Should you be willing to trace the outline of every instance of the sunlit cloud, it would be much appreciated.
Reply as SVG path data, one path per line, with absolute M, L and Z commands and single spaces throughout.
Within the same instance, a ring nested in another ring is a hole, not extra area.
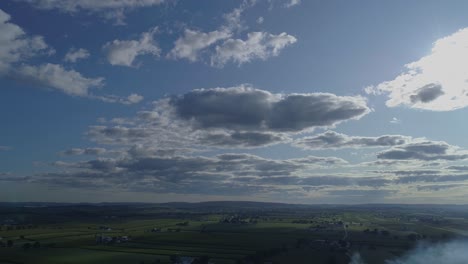
M 468 59 L 468 28 L 460 30 L 453 34 L 437 40 L 434 44 L 430 54 L 418 60 L 405 65 L 406 70 L 401 74 L 392 80 L 381 83 L 373 87 L 366 88 L 367 93 L 382 93 L 388 95 L 387 106 L 392 107 L 403 105 L 413 108 L 420 109 L 438 111 L 450 111 L 468 106 Z

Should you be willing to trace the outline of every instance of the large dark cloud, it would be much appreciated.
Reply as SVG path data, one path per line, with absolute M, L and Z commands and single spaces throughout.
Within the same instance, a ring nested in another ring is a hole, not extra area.
M 353 119 L 358 119 L 370 111 L 362 97 L 342 97 L 332 94 L 320 93 L 284 95 L 280 94 L 273 94 L 263 90 L 240 86 L 242 87 L 206 89 L 194 90 L 186 94 L 172 98 L 170 104 L 174 109 L 177 116 L 185 120 L 192 121 L 197 128 L 202 129 L 218 128 L 239 130 L 258 131 L 264 131 L 299 132 L 303 130 L 317 127 L 332 126 L 346 120 Z
M 322 149 L 331 148 L 335 149 L 340 148 L 351 148 L 374 147 L 381 147 L 396 146 L 405 144 L 410 142 L 412 138 L 410 137 L 398 135 L 385 135 L 377 137 L 368 137 L 350 136 L 332 131 L 327 131 L 324 133 L 313 136 L 301 138 L 294 142 L 294 145 L 307 149 Z
M 259 147 L 288 142 L 293 134 L 311 130 L 318 127 L 331 127 L 347 120 L 358 119 L 370 112 L 365 99 L 359 96 L 354 97 L 320 93 L 302 94 L 274 94 L 267 91 L 245 86 L 227 88 L 197 89 L 182 95 L 169 97 L 156 101 L 153 108 L 138 112 L 137 116 L 133 118 L 116 118 L 111 120 L 112 125 L 103 124 L 90 127 L 87 135 L 95 142 L 105 144 L 139 144 L 147 146 L 159 146 L 163 148 L 208 148 L 212 147 L 231 148 L 248 148 Z

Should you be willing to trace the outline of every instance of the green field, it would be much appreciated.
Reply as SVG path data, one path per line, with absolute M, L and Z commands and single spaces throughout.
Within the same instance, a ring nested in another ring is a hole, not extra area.
M 194 260 L 209 259 L 209 263 L 232 264 L 239 263 L 348 263 L 352 254 L 358 251 L 367 263 L 383 263 L 388 259 L 402 255 L 419 241 L 441 241 L 455 237 L 465 237 L 468 224 L 467 218 L 458 211 L 438 213 L 410 208 L 391 209 L 385 208 L 372 208 L 298 207 L 293 209 L 286 207 L 259 204 L 255 207 L 242 205 L 232 208 L 207 206 L 200 204 L 196 206 L 169 205 L 163 206 L 148 205 L 130 206 L 126 205 L 42 207 L 11 207 L 1 208 L 0 220 L 4 222 L 0 231 L 0 263 L 49 264 L 102 263 L 176 263 L 178 257 L 189 257 Z M 114 238 L 108 242 L 96 243 L 96 236 Z M 119 241 L 121 237 L 128 237 L 129 241 Z

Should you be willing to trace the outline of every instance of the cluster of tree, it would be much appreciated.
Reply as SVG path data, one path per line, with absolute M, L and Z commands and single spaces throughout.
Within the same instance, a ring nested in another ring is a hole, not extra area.
M 34 225 L 30 224 L 31 225 L 6 225 L 0 226 L 0 231 L 4 231 L 19 230 L 36 229 L 40 227 L 38 225 Z
M 148 263 L 151 264 L 157 264 L 161 263 L 161 260 L 158 258 L 156 259 L 152 262 Z M 146 264 L 145 261 L 140 261 L 139 264 Z
M 288 251 L 287 245 L 283 245 L 282 247 L 268 249 L 266 250 L 262 250 L 258 251 L 254 254 L 250 255 L 246 257 L 242 260 L 237 260 L 237 264 L 257 263 L 261 263 L 263 264 L 265 261 Z
M 292 223 L 299 224 L 307 224 L 315 222 L 312 220 L 308 221 L 310 220 L 308 220 L 301 219 L 299 220 L 293 220 Z
M 176 226 L 189 226 L 189 222 L 187 221 L 179 223 L 177 223 Z
M 13 247 L 14 243 L 13 240 L 7 240 L 6 242 L 0 241 L 0 247 Z
M 407 239 L 413 241 L 424 239 L 428 238 L 427 237 L 427 236 L 423 234 L 423 235 L 415 233 L 412 233 L 407 235 Z
M 28 242 L 23 244 L 22 247 L 25 250 L 29 250 L 31 248 L 40 248 L 41 246 L 40 242 L 38 241 L 33 242 L 35 243 L 30 243 Z
M 390 235 L 390 232 L 386 230 L 380 230 L 377 228 L 376 228 L 372 230 L 368 229 L 363 230 L 364 234 L 365 233 L 376 235 L 381 234 L 379 235 L 388 236 Z
M 236 216 L 231 216 L 225 217 L 219 221 L 220 223 L 239 224 L 255 224 L 258 222 L 257 218 L 247 218 L 240 216 L 234 215 Z
M 210 257 L 206 256 L 201 256 L 199 257 L 198 257 L 191 259 L 191 263 L 189 264 L 208 264 L 210 260 Z M 188 258 L 174 255 L 171 255 L 170 258 L 171 263 L 173 264 L 177 264 L 186 263 L 186 262 Z

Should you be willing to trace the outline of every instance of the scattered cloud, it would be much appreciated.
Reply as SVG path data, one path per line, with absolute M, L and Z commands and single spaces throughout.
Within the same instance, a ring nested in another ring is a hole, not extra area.
M 227 38 L 231 36 L 231 32 L 224 30 L 217 30 L 210 32 L 206 33 L 199 31 L 194 30 L 186 29 L 183 36 L 177 39 L 174 44 L 174 48 L 169 52 L 168 57 L 175 59 L 186 59 L 193 62 L 199 60 L 199 53 L 203 50 L 210 46 L 219 41 Z
M 256 21 L 258 25 L 259 24 L 263 24 L 264 20 L 264 17 L 258 17 Z
M 255 59 L 260 59 L 265 60 L 271 57 L 279 55 L 281 50 L 297 41 L 295 37 L 284 32 L 277 35 L 265 32 L 248 32 L 245 40 L 234 37 L 247 29 L 242 20 L 242 13 L 250 7 L 252 7 L 257 2 L 253 0 L 244 0 L 239 7 L 228 13 L 224 14 L 225 24 L 221 25 L 218 29 L 210 32 L 204 32 L 197 30 L 185 29 L 184 34 L 175 41 L 172 49 L 166 56 L 173 59 L 186 59 L 192 62 L 203 60 L 202 54 L 208 54 L 211 66 L 222 67 L 227 63 L 231 61 L 240 65 L 251 61 Z M 263 17 L 259 17 L 257 23 L 263 23 Z
M 452 165 L 454 166 L 450 166 L 445 169 L 451 170 L 462 171 L 468 171 L 468 166 L 462 165 Z
M 231 187 L 237 192 L 248 193 L 253 189 L 264 190 L 282 189 L 281 185 L 287 182 L 295 188 L 301 188 L 303 184 L 309 186 L 324 185 L 343 185 L 343 178 L 298 176 L 301 172 L 319 168 L 347 164 L 344 160 L 333 157 L 317 157 L 311 156 L 299 159 L 274 160 L 244 153 L 225 153 L 213 157 L 195 156 L 170 155 L 159 156 L 157 152 L 147 152 L 131 148 L 120 158 L 99 158 L 85 161 L 71 162 L 58 161 L 53 164 L 56 168 L 65 170 L 57 173 L 46 173 L 30 176 L 29 181 L 63 186 L 91 188 L 113 187 L 128 190 L 143 190 L 149 192 L 158 191 L 162 192 L 207 194 L 207 192 L 218 194 L 228 195 L 232 191 L 225 191 Z M 86 151 L 82 149 L 73 149 L 68 151 L 72 154 L 82 155 Z M 353 180 L 367 185 L 366 180 L 362 178 Z
M 103 101 L 103 102 L 114 103 L 118 103 L 126 105 L 136 104 L 140 102 L 144 99 L 144 97 L 138 94 L 133 93 L 126 97 L 122 97 L 114 95 L 110 95 L 98 96 L 94 95 L 90 97 L 96 99 Z
M 327 131 L 325 132 L 314 136 L 301 138 L 295 141 L 293 145 L 306 149 L 325 149 L 329 148 L 333 149 L 344 148 L 352 148 L 375 147 L 385 147 L 402 145 L 410 142 L 412 139 L 411 137 L 399 135 L 385 135 L 377 137 L 368 137 L 350 136 L 332 131 Z
M 300 4 L 301 2 L 301 0 L 288 0 L 288 1 L 285 5 L 285 7 L 289 8 Z
M 225 23 L 221 28 L 226 31 L 231 32 L 241 31 L 247 29 L 247 28 L 243 23 L 242 18 L 242 14 L 249 8 L 253 6 L 257 3 L 257 0 L 243 0 L 240 5 L 239 7 L 235 8 L 230 12 L 223 15 L 224 19 L 225 19 Z
M 425 191 L 429 192 L 440 191 L 448 189 L 459 188 L 466 188 L 466 185 L 456 184 L 433 184 L 429 185 L 420 185 L 416 186 L 417 191 Z
M 200 144 L 207 146 L 230 147 L 240 147 L 244 148 L 255 147 L 261 147 L 281 143 L 287 142 L 288 138 L 284 135 L 276 133 L 252 132 L 237 132 L 217 131 L 219 132 L 207 133 L 202 133 L 198 140 L 199 140 Z
M 133 118 L 119 119 L 117 125 L 101 125 L 89 127 L 88 136 L 94 141 L 101 144 L 127 145 L 138 144 L 149 146 L 158 146 L 162 148 L 183 149 L 192 148 L 203 149 L 215 147 L 224 148 L 246 148 L 261 147 L 281 143 L 287 143 L 291 141 L 290 136 L 294 134 L 309 131 L 319 127 L 333 127 L 344 121 L 358 119 L 370 112 L 363 97 L 338 96 L 331 94 L 318 93 L 304 94 L 274 94 L 264 90 L 257 89 L 247 86 L 239 86 L 228 88 L 196 89 L 182 95 L 168 97 L 154 102 L 152 109 L 141 111 Z
M 391 124 L 401 124 L 401 120 L 395 117 L 393 117 L 390 121 Z
M 125 66 L 130 67 L 134 66 L 135 59 L 139 56 L 148 54 L 156 57 L 160 57 L 161 50 L 156 42 L 155 43 L 154 36 L 158 31 L 157 26 L 148 31 L 141 34 L 140 40 L 116 40 L 106 43 L 103 47 L 103 49 L 106 53 L 107 59 L 110 64 L 113 65 Z
M 380 159 L 397 160 L 421 160 L 425 161 L 444 160 L 454 161 L 459 160 L 468 159 L 468 152 L 459 150 L 459 148 L 455 146 L 450 145 L 445 142 L 439 141 L 422 141 L 420 142 L 410 143 L 398 146 L 388 150 L 378 153 L 377 157 Z
M 468 55 L 468 28 L 464 28 L 451 35 L 437 40 L 434 44 L 430 54 L 418 60 L 405 65 L 406 70 L 403 73 L 392 80 L 381 83 L 375 86 L 366 88 L 367 93 L 379 94 L 382 93 L 387 94 L 389 98 L 386 104 L 390 107 L 405 105 L 412 108 L 436 111 L 450 111 L 468 106 L 468 102 L 467 98 L 468 94 L 468 73 L 466 70 L 468 63 L 465 59 Z
M 75 63 L 76 62 L 79 60 L 88 58 L 90 55 L 89 51 L 85 49 L 81 48 L 79 49 L 71 48 L 66 54 L 63 61 Z
M 295 37 L 284 32 L 277 35 L 264 32 L 252 32 L 247 34 L 247 38 L 244 40 L 231 38 L 225 41 L 220 45 L 216 46 L 216 52 L 211 58 L 211 65 L 221 67 L 231 61 L 240 65 L 251 61 L 255 59 L 260 59 L 265 60 L 270 57 L 279 55 L 280 51 L 289 45 L 294 44 L 297 40 Z
M 16 73 L 17 77 L 23 80 L 45 87 L 57 90 L 69 95 L 78 96 L 89 96 L 89 89 L 103 86 L 104 82 L 104 78 L 88 78 L 83 76 L 78 72 L 74 70 L 67 70 L 62 65 L 47 63 L 38 66 L 26 65 L 21 66 Z
M 68 95 L 100 99 L 106 101 L 106 98 L 113 97 L 115 102 L 132 103 L 142 99 L 133 95 L 125 99 L 114 96 L 97 96 L 90 93 L 90 89 L 99 88 L 104 85 L 104 78 L 100 77 L 91 78 L 83 76 L 80 72 L 70 69 L 65 68 L 62 64 L 44 63 L 37 65 L 29 64 L 29 60 L 33 57 L 43 55 L 50 55 L 55 53 L 55 50 L 47 45 L 42 36 L 30 36 L 20 27 L 10 22 L 10 16 L 0 9 L 0 30 L 2 34 L 0 37 L 0 75 L 4 75 L 25 83 L 62 92 Z M 65 56 L 65 60 L 73 62 L 81 58 L 86 54 L 85 50 L 80 49 L 78 50 L 72 50 Z
M 94 148 L 74 148 L 66 150 L 60 153 L 62 155 L 72 156 L 73 155 L 97 155 L 104 154 L 106 151 L 106 149 L 93 147 Z
M 53 53 L 55 51 L 46 44 L 42 36 L 30 36 L 19 26 L 10 22 L 11 16 L 0 9 L 0 32 L 2 32 L 0 39 L 0 74 L 8 74 L 12 69 L 16 63 L 24 61 L 35 56 Z
M 165 0 L 101 0 L 97 1 L 89 0 L 16 0 L 16 1 L 29 3 L 35 8 L 47 10 L 58 10 L 67 13 L 75 13 L 82 11 L 93 13 L 100 13 L 105 18 L 114 20 L 118 24 L 124 24 L 125 14 L 123 14 L 129 10 L 139 8 L 156 6 L 162 4 Z

